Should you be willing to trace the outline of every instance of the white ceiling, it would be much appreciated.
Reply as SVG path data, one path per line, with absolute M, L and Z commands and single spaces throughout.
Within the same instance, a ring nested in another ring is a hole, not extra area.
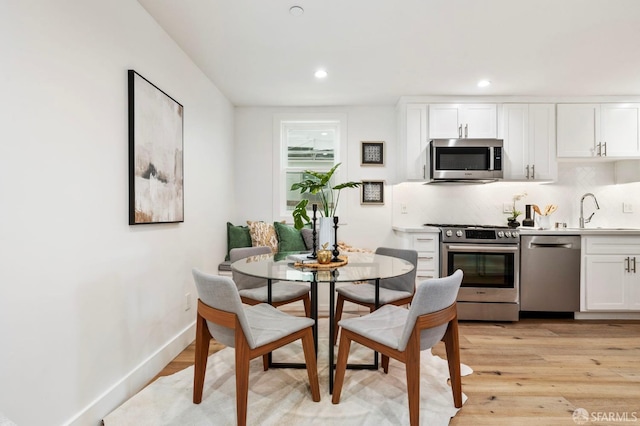
M 640 0 L 137 0 L 229 99 L 237 106 L 262 105 L 312 106 L 321 105 L 394 105 L 401 96 L 424 95 L 441 96 L 509 95 L 528 96 L 640 95 Z M 316 80 L 312 74 L 318 68 L 325 68 L 330 75 L 324 80 Z M 297 18 L 288 13 L 292 5 L 300 5 L 306 12 Z M 479 79 L 490 79 L 494 84 L 481 90 L 475 85 Z

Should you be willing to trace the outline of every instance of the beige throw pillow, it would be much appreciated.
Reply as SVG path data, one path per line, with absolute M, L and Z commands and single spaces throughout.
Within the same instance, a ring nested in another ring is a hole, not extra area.
M 254 221 L 247 221 L 252 242 L 252 247 L 264 246 L 268 246 L 274 254 L 278 252 L 278 240 L 274 225 L 270 223 Z

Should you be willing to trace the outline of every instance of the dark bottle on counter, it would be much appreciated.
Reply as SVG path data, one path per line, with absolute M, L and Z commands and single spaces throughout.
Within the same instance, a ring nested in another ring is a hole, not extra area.
M 525 208 L 525 213 L 526 217 L 525 218 L 522 222 L 522 226 L 525 227 L 534 227 L 535 225 L 535 213 L 533 210 L 532 205 L 526 205 Z

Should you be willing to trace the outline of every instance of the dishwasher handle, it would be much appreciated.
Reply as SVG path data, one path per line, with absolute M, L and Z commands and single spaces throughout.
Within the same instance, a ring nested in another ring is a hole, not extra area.
M 572 243 L 541 243 L 531 242 L 529 246 L 531 248 L 557 248 L 572 249 L 574 248 Z

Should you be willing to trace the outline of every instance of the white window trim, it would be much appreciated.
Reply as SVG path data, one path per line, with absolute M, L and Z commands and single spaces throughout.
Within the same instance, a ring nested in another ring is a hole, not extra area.
M 347 138 L 347 114 L 343 113 L 284 113 L 282 114 L 275 114 L 273 120 L 273 139 L 272 143 L 273 149 L 273 215 L 274 221 L 284 221 L 289 224 L 293 223 L 291 212 L 286 211 L 286 191 L 284 187 L 286 180 L 284 173 L 284 166 L 286 163 L 287 150 L 283 148 L 283 139 L 281 122 L 286 121 L 315 121 L 338 122 L 339 131 L 338 134 L 339 139 L 338 148 L 334 151 L 335 163 L 343 163 L 335 172 L 334 176 L 335 182 L 344 182 L 347 175 L 347 147 L 348 143 Z M 341 224 L 346 222 L 347 212 L 347 203 L 344 199 L 339 205 L 339 215 Z M 342 197 L 346 198 L 343 193 Z

